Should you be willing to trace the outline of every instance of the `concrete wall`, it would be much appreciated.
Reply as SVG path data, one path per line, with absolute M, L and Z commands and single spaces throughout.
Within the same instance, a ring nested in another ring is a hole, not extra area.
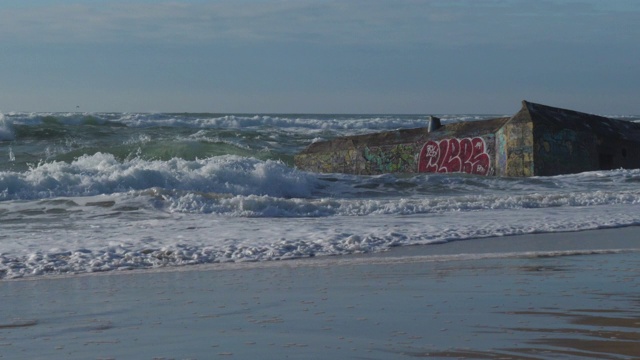
M 483 121 L 448 124 L 429 132 L 425 129 L 409 129 L 340 138 L 329 141 L 312 144 L 295 157 L 295 165 L 302 170 L 328 173 L 332 172 L 371 175 L 389 173 L 447 173 L 458 172 L 479 175 L 493 175 L 511 177 L 544 176 L 621 168 L 640 168 L 640 124 L 609 119 L 602 117 L 523 101 L 522 109 L 511 118 L 499 118 Z
M 362 156 L 365 160 L 364 169 L 365 173 L 370 174 L 377 174 L 401 172 L 402 173 L 413 173 L 417 171 L 417 154 L 419 150 L 419 143 L 407 143 L 387 146 L 367 146 L 362 149 Z
M 345 137 L 313 144 L 295 157 L 295 164 L 298 168 L 310 171 L 328 173 L 333 172 L 368 175 L 391 173 L 406 173 L 429 172 L 433 173 L 460 172 L 481 175 L 495 175 L 496 141 L 495 132 L 507 122 L 508 117 L 478 122 L 464 122 L 445 125 L 429 133 L 424 128 L 416 129 L 409 129 L 365 135 Z
M 496 144 L 495 135 L 491 133 L 482 135 L 470 136 L 465 136 L 462 134 L 458 137 L 443 138 L 438 140 L 428 140 L 422 147 L 418 156 L 418 172 L 445 173 L 465 173 L 479 175 L 495 175 Z
M 305 169 L 320 172 L 335 172 L 370 175 L 389 173 L 414 173 L 418 172 L 445 173 L 460 172 L 479 175 L 495 175 L 495 134 L 486 134 L 479 136 L 466 136 L 462 134 L 458 137 L 447 137 L 434 140 L 425 138 L 419 141 L 389 145 L 366 145 L 344 150 L 337 150 L 296 157 L 297 166 L 303 165 Z
M 611 163 L 609 168 L 614 169 L 621 168 L 632 169 L 636 169 L 640 168 L 640 143 L 623 139 L 617 139 L 613 140 L 605 139 L 601 139 L 598 143 L 599 150 L 600 168 L 604 170 L 608 169 L 604 157 L 610 156 Z
M 497 146 L 496 155 L 496 175 L 514 177 L 530 176 L 534 175 L 533 124 L 531 120 L 527 115 L 520 112 L 513 117 L 510 121 L 497 131 L 496 136 L 496 142 Z
M 548 126 L 543 123 L 536 123 L 534 126 L 534 136 L 535 142 L 534 149 L 535 169 L 534 174 L 537 176 L 549 176 L 561 174 L 574 173 L 596 170 L 598 169 L 598 159 L 596 147 L 596 136 L 591 133 L 586 133 L 572 129 L 560 129 Z
M 528 112 L 533 124 L 534 152 L 535 167 L 534 175 L 541 176 L 548 176 L 599 170 L 607 170 L 623 168 L 640 168 L 640 131 L 640 124 L 625 121 L 608 119 L 600 116 L 582 113 L 571 110 L 550 107 L 538 104 L 523 102 L 522 114 Z
M 358 149 L 352 148 L 351 149 L 337 150 L 331 152 L 327 152 L 306 154 L 300 154 L 295 156 L 294 160 L 297 167 L 308 171 L 323 173 L 337 173 L 360 174 L 367 174 L 364 170 L 366 162 Z

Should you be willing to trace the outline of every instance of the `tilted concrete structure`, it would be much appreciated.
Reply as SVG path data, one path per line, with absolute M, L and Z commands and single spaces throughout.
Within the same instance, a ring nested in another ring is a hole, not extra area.
M 416 173 L 424 172 L 441 173 L 459 172 L 472 174 L 516 177 L 531 176 L 547 176 L 597 170 L 608 170 L 618 168 L 640 168 L 640 124 L 522 101 L 522 110 L 511 117 L 440 125 L 438 118 L 426 128 L 406 129 L 365 135 L 342 137 L 330 141 L 313 143 L 295 157 L 295 165 L 302 170 L 330 173 L 347 173 L 351 174 Z

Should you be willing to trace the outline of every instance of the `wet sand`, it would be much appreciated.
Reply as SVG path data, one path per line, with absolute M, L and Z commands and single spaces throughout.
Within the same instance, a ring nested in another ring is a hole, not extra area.
M 471 240 L 438 245 L 398 248 L 383 254 L 308 259 L 276 262 L 194 266 L 170 270 L 121 272 L 0 282 L 0 359 L 202 359 L 221 358 L 252 359 L 395 359 L 402 358 L 537 359 L 560 358 L 631 359 L 640 357 L 640 227 L 627 228 L 558 234 L 545 234 Z

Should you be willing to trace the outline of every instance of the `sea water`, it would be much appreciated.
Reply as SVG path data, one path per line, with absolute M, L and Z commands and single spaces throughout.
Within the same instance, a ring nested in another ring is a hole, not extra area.
M 339 115 L 167 113 L 9 113 L 0 115 L 0 279 L 61 274 L 142 269 L 222 262 L 264 261 L 385 251 L 392 247 L 466 240 L 479 241 L 487 237 L 549 232 L 559 232 L 640 225 L 640 170 L 613 170 L 549 177 L 515 178 L 485 177 L 462 174 L 390 174 L 375 176 L 309 173 L 295 168 L 292 157 L 312 142 L 385 130 L 427 126 L 427 115 Z M 443 124 L 496 117 L 490 115 L 442 115 Z M 625 115 L 622 120 L 637 121 L 639 117 Z

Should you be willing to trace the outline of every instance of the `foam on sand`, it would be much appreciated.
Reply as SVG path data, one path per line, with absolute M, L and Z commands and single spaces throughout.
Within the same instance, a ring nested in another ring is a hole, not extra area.
M 101 358 L 359 358 L 384 359 L 402 357 L 495 357 L 559 356 L 627 358 L 637 353 L 640 322 L 638 271 L 640 266 L 636 251 L 637 227 L 561 234 L 526 235 L 510 239 L 498 238 L 450 243 L 437 246 L 404 247 L 382 254 L 272 262 L 222 264 L 158 271 L 112 272 L 101 275 L 70 276 L 45 279 L 4 281 L 0 299 L 0 343 L 3 356 L 28 358 L 55 357 L 70 359 Z M 600 247 L 602 238 L 609 238 L 620 251 L 608 251 Z M 463 255 L 475 253 L 481 255 L 475 258 Z M 531 253 L 550 256 L 524 256 Z

